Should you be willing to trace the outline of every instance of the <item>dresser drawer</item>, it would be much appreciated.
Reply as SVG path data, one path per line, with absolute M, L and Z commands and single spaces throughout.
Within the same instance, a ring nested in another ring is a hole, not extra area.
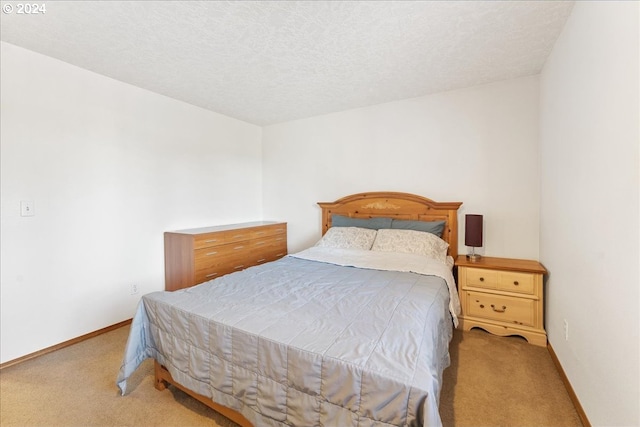
M 286 224 L 276 224 L 274 225 L 257 227 L 253 228 L 245 228 L 222 231 L 211 233 L 196 235 L 194 239 L 194 249 L 201 249 L 226 244 L 240 242 L 270 236 L 286 236 Z
M 196 283 L 200 283 L 200 281 L 209 280 L 229 273 L 247 268 L 255 264 L 255 257 L 245 251 L 236 253 L 221 257 L 213 257 L 196 261 L 195 270 Z
M 193 248 L 196 249 L 205 248 L 225 244 L 225 232 L 217 232 L 215 233 L 210 233 L 197 235 L 194 237 L 194 241 Z
M 199 249 L 248 240 L 252 238 L 254 232 L 249 228 L 242 229 L 222 231 L 214 233 L 199 235 L 195 237 L 194 248 Z
M 196 256 L 194 267 L 196 271 L 203 270 L 220 265 L 242 264 L 249 258 L 250 254 L 247 249 L 250 246 L 246 245 L 230 244 L 232 245 L 225 245 L 214 248 L 205 248 L 204 253 Z M 222 250 L 215 250 L 215 249 L 225 248 Z
M 499 272 L 498 285 L 498 289 L 511 292 L 530 294 L 534 294 L 534 288 L 535 278 L 534 274 L 513 272 Z
M 254 260 L 256 264 L 261 264 L 265 262 L 273 261 L 283 257 L 283 256 L 287 255 L 287 251 L 286 244 L 271 244 L 258 251 L 252 251 L 251 254 L 252 259 Z
M 231 265 L 226 264 L 222 264 L 206 269 L 200 270 L 195 272 L 194 277 L 194 284 L 198 284 L 215 279 L 230 273 L 236 271 Z
M 269 238 L 231 243 L 218 246 L 199 249 L 195 251 L 195 260 L 196 270 L 201 269 L 208 265 L 214 265 L 210 263 L 226 263 L 233 258 L 251 257 L 253 253 L 262 253 L 283 252 L 282 256 L 286 254 L 287 243 L 285 237 Z
M 285 236 L 286 234 L 286 224 L 276 224 L 276 225 L 260 227 L 260 228 L 251 231 L 251 238 L 254 239 L 270 236 L 276 236 L 280 235 Z
M 204 248 L 195 250 L 195 255 L 196 269 L 199 269 L 198 264 L 201 262 L 209 262 L 206 260 L 211 260 L 216 259 L 221 260 L 237 256 L 247 252 L 251 247 L 251 242 L 243 243 L 245 242 L 237 242 L 235 243 L 230 243 L 217 246 Z
M 286 235 L 278 235 L 276 236 L 267 236 L 263 238 L 258 238 L 250 241 L 250 250 L 257 250 L 264 249 L 268 250 L 271 248 L 278 247 L 278 248 L 282 247 L 286 248 Z
M 281 234 L 284 235 L 286 232 L 286 226 L 282 224 L 276 224 L 278 225 L 264 226 L 257 228 L 250 228 L 239 230 L 230 231 L 225 233 L 225 242 L 227 243 L 258 239 Z
M 466 315 L 481 318 L 495 320 L 508 323 L 529 326 L 534 326 L 534 307 L 535 301 L 531 299 L 521 298 L 467 291 L 465 313 Z

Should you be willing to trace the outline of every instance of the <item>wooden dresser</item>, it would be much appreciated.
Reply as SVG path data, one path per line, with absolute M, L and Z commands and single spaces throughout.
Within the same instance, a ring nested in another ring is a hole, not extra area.
M 172 291 L 196 285 L 232 272 L 242 270 L 252 266 L 279 259 L 287 254 L 287 232 L 286 223 L 260 221 L 175 231 L 164 233 L 165 263 L 165 290 Z
M 462 311 L 460 318 L 460 324 L 463 330 L 469 330 L 475 326 L 501 336 L 518 335 L 526 338 L 529 343 L 546 347 L 547 341 L 543 316 L 543 279 L 546 269 L 537 261 L 503 258 L 483 257 L 478 261 L 471 262 L 463 255 L 457 257 L 456 264 L 458 271 L 458 285 Z

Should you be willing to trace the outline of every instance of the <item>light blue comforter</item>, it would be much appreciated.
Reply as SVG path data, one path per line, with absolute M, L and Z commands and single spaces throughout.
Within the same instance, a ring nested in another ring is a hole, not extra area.
M 441 425 L 438 406 L 443 371 L 449 364 L 448 344 L 452 336 L 452 319 L 449 309 L 449 289 L 442 278 L 424 274 L 349 267 L 288 256 L 278 261 L 251 268 L 190 288 L 174 292 L 156 292 L 143 296 L 134 318 L 117 384 L 125 395 L 128 378 L 144 359 L 151 357 L 166 367 L 176 381 L 192 390 L 241 413 L 256 426 L 370 426 Z

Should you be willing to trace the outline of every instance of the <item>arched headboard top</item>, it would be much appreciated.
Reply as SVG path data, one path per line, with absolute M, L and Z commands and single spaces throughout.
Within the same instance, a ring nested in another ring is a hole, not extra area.
M 457 211 L 462 202 L 436 202 L 428 198 L 408 193 L 396 192 L 370 192 L 354 194 L 344 197 L 333 202 L 319 202 L 318 204 L 322 209 L 322 235 L 331 227 L 333 214 L 356 218 L 365 218 L 385 217 L 397 219 L 425 221 L 446 221 L 442 237 L 449 245 L 449 255 L 455 258 L 458 253 L 458 240 Z

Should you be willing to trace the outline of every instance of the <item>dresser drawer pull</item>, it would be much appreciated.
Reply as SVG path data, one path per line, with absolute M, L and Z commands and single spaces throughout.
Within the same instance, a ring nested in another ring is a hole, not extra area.
M 264 234 L 267 232 L 265 231 L 258 231 L 254 233 L 258 235 Z
M 485 278 L 484 280 L 484 277 L 480 277 L 479 280 L 479 281 L 484 282 Z
M 234 250 L 239 250 L 244 248 L 244 246 L 238 246 L 234 247 Z
M 263 258 L 258 260 L 255 262 L 259 263 L 263 262 L 267 259 Z
M 208 277 L 206 278 L 216 276 L 218 273 L 212 273 L 208 274 L 204 277 Z
M 285 255 L 284 253 L 280 253 L 276 254 L 277 257 L 281 257 Z
M 218 239 L 212 239 L 208 240 L 205 240 L 205 243 L 213 243 L 218 241 Z
M 267 243 L 266 241 L 259 241 L 254 243 L 256 244 L 254 245 L 263 245 Z
M 496 308 L 492 303 L 491 308 L 494 310 L 492 311 L 498 312 L 500 313 L 505 312 L 507 307 L 503 305 L 501 309 Z
M 237 265 L 239 266 L 235 266 L 234 269 L 236 270 L 244 268 L 244 265 Z
M 283 237 L 279 237 L 274 240 L 279 241 L 283 240 Z
M 519 283 L 518 281 L 514 281 L 513 283 L 516 287 L 517 285 L 518 287 Z
M 215 251 L 214 252 L 210 252 L 206 253 L 206 256 L 210 256 L 215 255 L 219 252 Z

